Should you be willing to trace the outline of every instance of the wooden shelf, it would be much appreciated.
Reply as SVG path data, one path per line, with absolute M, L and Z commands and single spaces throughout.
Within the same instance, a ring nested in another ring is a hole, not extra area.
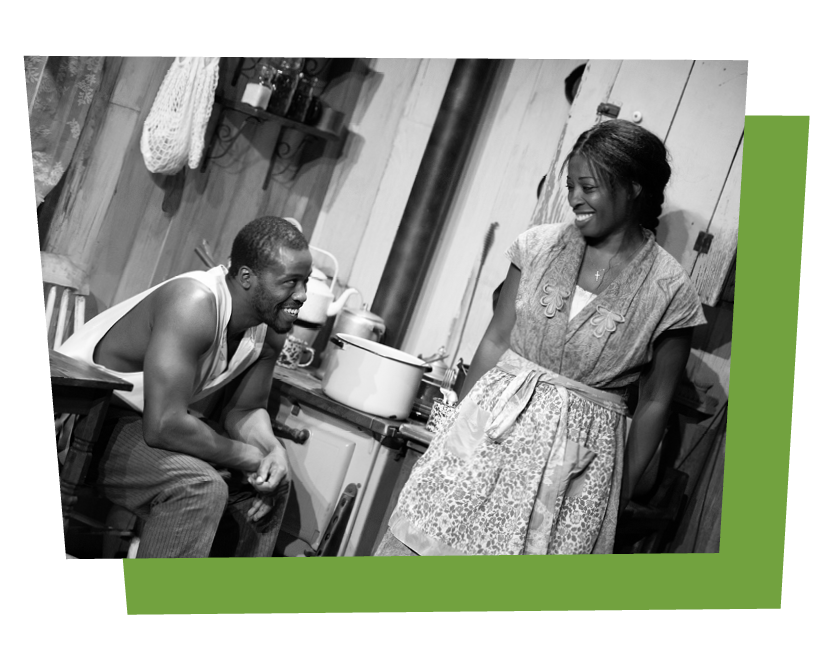
M 242 127 L 233 134 L 223 122 L 224 113 L 231 111 L 245 115 L 244 125 L 251 120 L 261 123 L 268 122 L 278 124 L 281 128 L 277 141 L 274 146 L 268 169 L 262 188 L 266 189 L 271 178 L 276 161 L 282 158 L 293 158 L 294 152 L 281 154 L 282 149 L 289 144 L 283 140 L 283 131 L 286 129 L 295 130 L 305 135 L 301 144 L 311 138 L 336 143 L 342 141 L 346 132 L 344 126 L 336 133 L 305 124 L 219 95 L 215 96 L 215 102 L 219 107 L 219 116 L 216 121 L 200 165 L 200 172 L 206 172 L 209 160 L 223 158 L 242 132 Z M 215 156 L 215 148 L 220 142 L 223 146 Z
M 316 127 L 265 111 L 246 104 L 221 97 L 216 97 L 215 102 L 223 108 L 229 109 L 255 118 L 263 122 L 275 122 L 283 126 L 320 138 L 331 141 L 340 140 L 343 134 L 343 128 L 340 133 L 336 133 L 325 131 Z

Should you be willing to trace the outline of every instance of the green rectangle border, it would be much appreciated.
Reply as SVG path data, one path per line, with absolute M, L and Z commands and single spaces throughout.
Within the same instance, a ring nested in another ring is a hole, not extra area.
M 341 558 L 125 560 L 124 573 L 128 614 L 193 613 L 281 613 L 442 611 L 490 611 L 780 608 L 789 454 L 809 117 L 746 117 L 741 198 L 741 224 L 737 264 L 731 378 L 732 404 L 728 419 L 721 546 L 719 554 L 627 555 L 552 557 Z

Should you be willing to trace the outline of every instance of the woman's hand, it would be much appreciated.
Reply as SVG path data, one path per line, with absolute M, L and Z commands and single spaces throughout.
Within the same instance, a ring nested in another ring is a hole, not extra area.
M 653 358 L 640 388 L 639 401 L 632 420 L 625 454 L 619 513 L 623 513 L 628 501 L 634 496 L 634 491 L 647 466 L 654 454 L 664 434 L 674 394 L 679 380 L 684 371 L 690 352 L 693 330 L 689 328 L 664 333 L 655 341 Z

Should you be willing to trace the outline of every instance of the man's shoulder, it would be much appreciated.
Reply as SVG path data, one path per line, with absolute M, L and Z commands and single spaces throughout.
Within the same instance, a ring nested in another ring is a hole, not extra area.
M 159 286 L 152 296 L 156 305 L 165 306 L 182 306 L 187 307 L 191 306 L 202 307 L 208 306 L 216 308 L 216 296 L 212 289 L 204 282 L 189 275 L 184 275 L 168 281 Z
M 148 302 L 153 319 L 165 319 L 188 331 L 197 335 L 212 334 L 216 325 L 217 307 L 216 295 L 208 285 L 194 278 L 180 277 L 171 280 L 163 284 L 148 297 Z

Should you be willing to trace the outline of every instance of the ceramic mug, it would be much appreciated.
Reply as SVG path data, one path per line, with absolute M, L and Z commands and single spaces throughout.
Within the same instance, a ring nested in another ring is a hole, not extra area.
M 316 351 L 305 342 L 289 334 L 285 341 L 280 355 L 278 359 L 278 364 L 284 367 L 291 369 L 309 366 L 312 362 Z M 302 357 L 308 352 L 309 357 L 305 361 Z

